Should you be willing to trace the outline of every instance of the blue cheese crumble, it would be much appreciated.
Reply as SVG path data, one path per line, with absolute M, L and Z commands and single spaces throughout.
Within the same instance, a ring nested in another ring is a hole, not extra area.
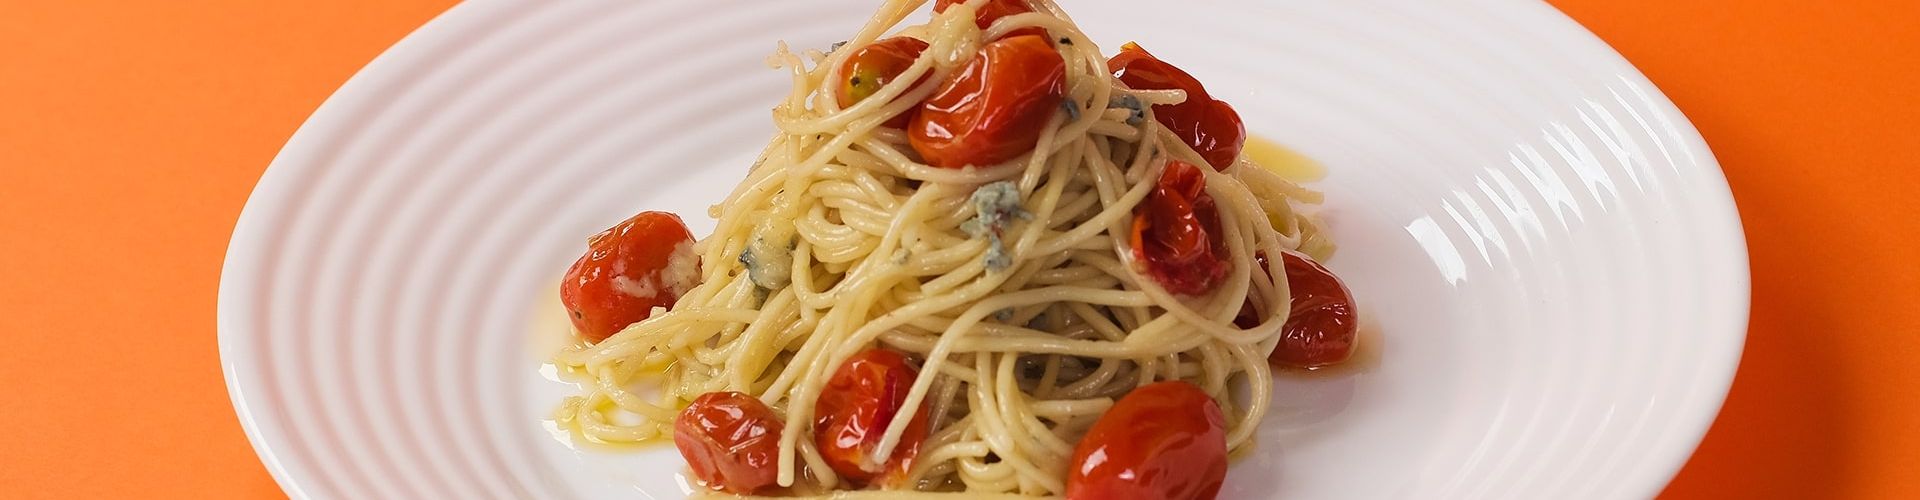
M 1138 125 L 1145 120 L 1146 112 L 1145 107 L 1136 95 L 1122 93 L 1111 97 L 1108 106 L 1110 108 L 1121 108 L 1130 110 L 1131 113 L 1126 120 L 1127 125 Z
M 757 228 L 752 239 L 739 257 L 739 262 L 747 269 L 750 280 L 759 288 L 767 290 L 781 290 L 791 283 L 793 255 L 797 242 L 792 224 L 778 217 L 770 217 Z
M 1002 235 L 1014 217 L 1027 221 L 1033 216 L 1021 206 L 1020 193 L 1012 181 L 1000 181 L 981 186 L 970 196 L 970 204 L 974 207 L 975 217 L 961 224 L 961 229 L 974 238 L 985 238 L 989 240 L 989 248 L 983 258 L 989 271 L 1003 271 L 1012 265 L 1014 259 L 1003 242 Z

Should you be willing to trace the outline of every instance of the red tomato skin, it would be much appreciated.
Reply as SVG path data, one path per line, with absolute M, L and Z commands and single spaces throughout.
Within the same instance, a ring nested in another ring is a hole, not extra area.
M 927 417 L 924 405 L 911 420 L 887 463 L 876 467 L 865 466 L 894 416 L 903 409 L 912 384 L 918 373 L 901 353 L 881 348 L 872 348 L 850 357 L 836 371 L 816 402 L 814 433 L 817 448 L 836 474 L 856 484 L 876 482 L 882 486 L 897 485 L 910 469 L 927 432 Z
M 861 101 L 892 81 L 911 66 L 929 45 L 921 40 L 904 36 L 884 39 L 857 49 L 842 63 L 840 74 L 844 81 L 836 89 L 836 100 L 843 108 Z M 909 124 L 913 112 L 911 108 L 907 111 L 895 116 L 884 124 L 889 127 L 904 128 Z M 924 83 L 928 77 L 923 76 L 914 86 Z
M 1213 98 L 1199 81 L 1184 71 L 1153 56 L 1134 43 L 1128 43 L 1108 63 L 1109 70 L 1131 88 L 1139 90 L 1184 90 L 1188 96 L 1187 100 L 1178 104 L 1153 106 L 1156 120 L 1180 138 L 1218 170 L 1223 170 L 1235 163 L 1244 146 L 1246 135 L 1244 124 L 1235 110 L 1223 101 Z
M 1131 391 L 1103 415 L 1075 447 L 1066 490 L 1067 500 L 1182 500 L 1214 498 L 1223 483 L 1228 466 L 1224 416 L 1216 402 L 1195 385 L 1179 380 L 1151 384 Z
M 1002 17 L 1026 13 L 1035 11 L 1023 0 L 990 0 L 976 12 L 976 26 L 984 31 Z M 1031 35 L 1047 38 L 1049 34 L 1046 30 L 1038 27 L 1031 27 L 1015 30 L 1006 34 L 1003 38 Z M 939 0 L 935 2 L 934 13 L 943 12 L 952 5 L 963 2 L 963 0 Z
M 676 418 L 674 442 L 696 477 L 715 490 L 739 494 L 750 494 L 776 484 L 778 470 L 779 444 L 784 423 L 774 411 L 756 398 L 737 392 L 712 392 L 698 397 Z
M 1357 313 L 1351 292 L 1338 277 L 1325 267 L 1304 256 L 1287 251 L 1283 256 L 1283 267 L 1289 282 L 1289 290 L 1292 297 L 1290 316 L 1282 329 L 1281 340 L 1269 357 L 1270 364 L 1302 368 L 1315 368 L 1338 364 L 1350 358 L 1355 350 L 1358 325 Z
M 1235 110 L 1226 102 L 1215 99 L 1210 102 L 1206 112 L 1196 122 L 1181 121 L 1181 127 L 1170 127 L 1198 152 L 1209 164 L 1222 171 L 1237 162 L 1246 140 L 1246 132 L 1243 122 Z
M 1187 92 L 1189 98 L 1183 103 L 1159 106 L 1155 109 L 1196 110 L 1204 106 L 1198 104 L 1214 100 L 1199 81 L 1188 73 L 1152 55 L 1136 43 L 1130 42 L 1123 45 L 1120 52 L 1108 60 L 1108 69 L 1131 88 L 1137 89 L 1168 90 L 1179 89 Z
M 667 212 L 650 211 L 641 213 L 589 238 L 588 251 L 571 266 L 562 281 L 561 298 L 577 331 L 590 342 L 600 342 L 630 324 L 649 318 L 653 307 L 671 307 L 679 296 L 661 277 L 678 245 L 693 242 L 693 236 L 678 216 Z
M 1060 106 L 1065 90 L 1065 61 L 1043 38 L 1023 36 L 1004 38 L 984 46 L 976 56 L 942 83 L 942 87 L 922 105 L 908 127 L 910 146 L 930 165 L 942 168 L 992 165 L 1010 160 L 1033 149 L 1046 123 Z
M 1283 258 L 1291 299 L 1288 321 L 1283 325 L 1281 340 L 1269 357 L 1270 364 L 1298 368 L 1318 368 L 1341 363 L 1350 358 L 1355 350 L 1358 326 L 1356 309 L 1351 293 L 1337 276 L 1323 266 L 1304 256 L 1288 251 Z M 1242 329 L 1255 327 L 1264 319 L 1256 310 L 1253 296 L 1248 299 L 1234 321 Z M 1263 271 L 1269 269 L 1267 256 L 1262 252 L 1255 256 Z
M 1136 210 L 1130 241 L 1135 259 L 1144 265 L 1145 274 L 1173 294 L 1202 295 L 1216 288 L 1228 274 L 1229 267 L 1215 200 L 1205 190 L 1205 174 L 1197 167 L 1181 160 L 1170 160 L 1154 188 Z

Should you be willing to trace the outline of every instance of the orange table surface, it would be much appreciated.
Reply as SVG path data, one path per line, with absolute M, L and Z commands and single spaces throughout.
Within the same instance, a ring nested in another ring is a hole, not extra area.
M 0 267 L 0 328 L 8 343 L 0 351 L 0 498 L 266 498 L 283 496 L 248 445 L 229 403 L 216 354 L 214 319 L 219 269 L 231 229 L 251 187 L 281 145 L 319 103 L 368 60 L 453 2 L 446 0 L 261 1 L 257 0 L 12 0 L 0 4 Z M 1920 496 L 1920 287 L 1920 188 L 1920 29 L 1920 3 L 1913 0 L 1813 2 L 1777 0 L 1554 0 L 1556 4 L 1624 53 L 1685 111 L 1715 150 L 1733 187 L 1751 246 L 1754 308 L 1746 352 L 1726 406 L 1696 454 L 1666 491 L 1670 498 L 1895 498 Z

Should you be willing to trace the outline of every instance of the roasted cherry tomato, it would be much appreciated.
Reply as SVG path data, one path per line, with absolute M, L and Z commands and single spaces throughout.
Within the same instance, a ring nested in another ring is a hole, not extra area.
M 907 129 L 911 146 L 930 165 L 945 168 L 991 165 L 1007 161 L 1033 149 L 1047 121 L 1060 106 L 1064 94 L 1065 60 L 1041 37 L 1021 36 L 1000 39 L 983 47 L 976 56 L 948 78 L 937 92 L 923 104 Z
M 653 307 L 669 307 L 699 280 L 698 256 L 692 252 L 693 236 L 678 216 L 667 212 L 643 212 L 588 239 L 589 250 L 570 267 L 561 284 L 561 299 L 570 314 L 574 326 L 588 341 L 599 342 L 633 323 L 648 318 Z
M 1281 340 L 1269 358 L 1272 363 L 1308 368 L 1337 364 L 1348 359 L 1354 351 L 1358 322 L 1353 297 L 1341 280 L 1325 267 L 1302 255 L 1286 251 L 1282 258 L 1291 296 L 1291 313 L 1283 328 Z
M 916 412 L 886 464 L 873 462 L 873 452 L 893 418 L 901 411 L 914 411 L 905 407 L 907 396 L 918 373 L 899 352 L 874 347 L 855 355 L 845 361 L 832 376 L 816 402 L 814 432 L 817 447 L 825 460 L 839 476 L 858 484 L 878 481 L 883 486 L 891 485 L 904 478 L 926 436 L 927 416 L 923 407 Z
M 1235 162 L 1244 146 L 1246 135 L 1244 125 L 1236 112 L 1227 103 L 1211 97 L 1197 79 L 1177 67 L 1156 58 L 1134 43 L 1128 43 L 1108 63 L 1109 70 L 1131 88 L 1139 90 L 1184 90 L 1188 100 L 1178 104 L 1153 106 L 1156 120 L 1175 134 L 1217 169 L 1224 170 Z
M 1224 415 L 1215 401 L 1194 384 L 1169 380 L 1134 389 L 1103 414 L 1075 447 L 1065 495 L 1070 500 L 1178 500 L 1214 498 L 1223 482 L 1228 466 Z
M 1146 274 L 1173 294 L 1202 295 L 1214 289 L 1227 275 L 1229 266 L 1225 259 L 1227 255 L 1215 200 L 1205 190 L 1205 174 L 1197 167 L 1183 161 L 1171 160 L 1167 165 L 1152 191 L 1136 210 L 1130 239 L 1135 260 L 1143 264 Z
M 996 21 L 1003 17 L 1031 12 L 1034 10 L 1023 0 L 990 0 L 976 12 L 976 26 L 983 30 L 988 28 Z M 1048 37 L 1048 31 L 1038 27 L 1030 27 L 1016 30 L 1006 34 L 1005 39 L 1017 36 L 1034 35 L 1044 38 Z M 952 5 L 964 2 L 966 0 L 936 0 L 934 8 L 935 13 L 943 12 Z
M 914 38 L 901 36 L 885 39 L 860 48 L 848 56 L 839 71 L 844 82 L 836 88 L 836 98 L 840 106 L 847 107 L 861 101 L 877 92 L 909 68 L 929 45 L 925 42 Z M 904 128 L 913 114 L 911 109 L 891 118 L 885 125 L 896 128 Z M 916 85 L 926 80 L 924 75 Z
M 1337 364 L 1348 359 L 1354 351 L 1358 324 L 1353 298 L 1340 279 L 1323 266 L 1304 256 L 1287 251 L 1282 258 L 1287 278 L 1291 297 L 1289 320 L 1283 325 L 1281 340 L 1268 358 L 1271 364 L 1304 368 L 1313 368 Z M 1263 318 L 1255 311 L 1251 296 L 1236 318 L 1235 324 L 1243 329 L 1259 325 Z M 1262 268 L 1267 269 L 1268 260 L 1263 252 L 1256 256 Z
M 712 392 L 698 397 L 676 418 L 674 441 L 695 476 L 710 488 L 737 494 L 751 494 L 758 490 L 775 484 L 777 479 L 779 450 L 783 421 L 773 410 L 756 398 L 740 392 Z

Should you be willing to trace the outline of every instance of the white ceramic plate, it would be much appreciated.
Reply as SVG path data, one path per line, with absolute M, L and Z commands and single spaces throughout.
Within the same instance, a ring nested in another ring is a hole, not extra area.
M 1727 186 L 1707 146 L 1676 108 L 1614 51 L 1553 9 L 1537 1 L 1067 1 L 1065 7 L 1108 50 L 1132 38 L 1192 72 L 1239 109 L 1253 131 L 1327 164 L 1327 217 L 1342 250 L 1330 265 L 1348 281 L 1380 336 L 1377 362 L 1348 375 L 1283 380 L 1258 454 L 1233 466 L 1224 498 L 1612 498 L 1652 496 L 1675 474 L 1717 412 L 1738 361 L 1749 302 L 1744 242 Z M 570 389 L 539 371 L 562 336 L 538 317 L 586 236 L 645 208 L 687 213 L 697 235 L 712 227 L 701 214 L 735 183 L 772 129 L 768 109 L 786 89 L 785 78 L 761 65 L 777 40 L 822 48 L 855 30 L 877 1 L 471 1 L 452 9 L 375 60 L 313 115 L 261 179 L 236 228 L 221 280 L 218 340 L 233 401 L 258 454 L 294 498 L 670 498 L 684 494 L 680 460 L 669 446 L 631 451 L 576 448 L 542 421 Z

